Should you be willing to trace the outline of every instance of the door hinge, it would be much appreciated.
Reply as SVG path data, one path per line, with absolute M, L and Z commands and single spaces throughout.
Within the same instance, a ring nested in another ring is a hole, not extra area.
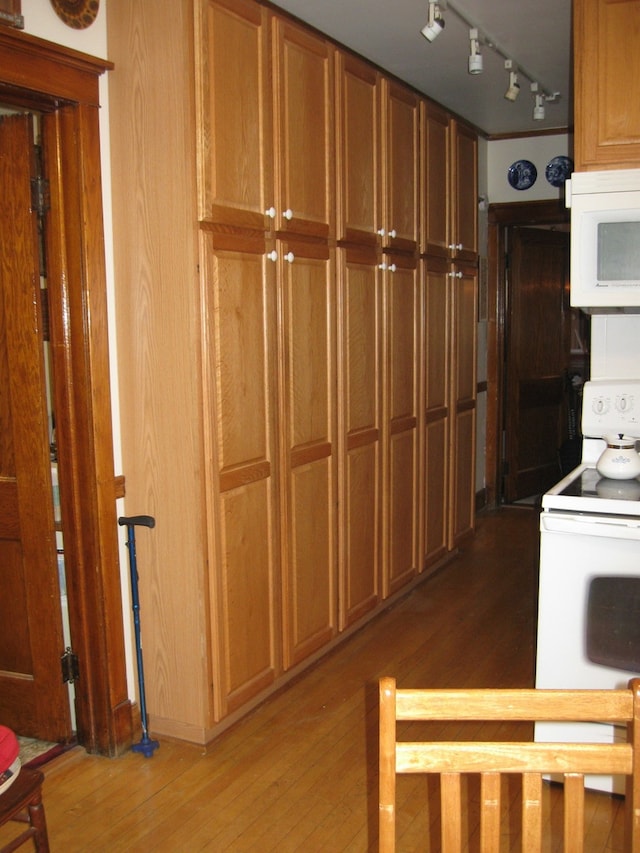
M 49 181 L 40 175 L 31 179 L 31 207 L 32 211 L 36 212 L 39 217 L 43 217 L 50 209 L 50 200 Z
M 63 683 L 74 683 L 79 677 L 79 664 L 77 655 L 72 651 L 71 647 L 67 647 L 64 654 L 61 657 L 61 661 L 62 679 Z

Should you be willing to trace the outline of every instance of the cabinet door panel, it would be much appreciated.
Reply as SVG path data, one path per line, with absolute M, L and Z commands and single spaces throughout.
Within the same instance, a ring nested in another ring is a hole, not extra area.
M 452 317 L 452 367 L 451 446 L 452 453 L 450 547 L 455 547 L 461 538 L 472 532 L 474 527 L 475 493 L 475 430 L 476 408 L 476 342 L 477 274 L 474 267 L 461 268 L 462 278 L 453 278 Z
M 221 616 L 221 654 L 216 658 L 222 669 L 224 713 L 231 712 L 272 683 L 277 672 L 277 622 L 274 602 L 276 595 L 274 568 L 276 564 L 277 540 L 274 536 L 274 507 L 273 478 L 269 477 L 220 493 L 220 561 L 218 566 L 219 604 L 217 609 Z
M 413 577 L 417 566 L 418 477 L 418 386 L 420 311 L 418 279 L 415 265 L 405 258 L 406 267 L 401 266 L 403 260 L 394 256 L 396 270 L 385 273 L 385 333 L 386 385 L 385 389 L 386 451 L 386 541 L 384 579 L 386 596 Z
M 454 258 L 459 261 L 474 261 L 478 255 L 477 220 L 478 203 L 477 196 L 477 135 L 470 129 L 453 120 L 451 136 L 453 151 L 452 157 L 453 179 L 453 227 L 452 240 L 456 247 L 453 254 Z
M 274 204 L 273 181 L 272 115 L 271 111 L 269 14 L 264 7 L 246 0 L 208 0 L 204 6 L 201 22 L 199 65 L 199 134 L 198 145 L 200 218 L 212 222 L 263 230 L 271 220 L 265 218 L 265 211 Z
M 637 41 L 640 30 L 640 4 L 633 0 L 576 0 L 574 7 L 575 151 L 575 170 L 639 168 L 640 160 L 640 104 L 637 97 L 629 97 L 630 89 L 640 77 L 640 55 L 637 49 Z
M 278 231 L 326 238 L 335 233 L 334 166 L 335 155 L 334 134 L 334 51 L 330 44 L 283 19 L 275 19 L 276 113 L 278 187 L 277 204 L 277 227 Z
M 419 116 L 419 101 L 412 91 L 385 80 L 384 147 L 383 151 L 385 174 L 384 194 L 386 203 L 384 244 L 397 249 L 412 251 L 417 247 L 417 242 L 419 167 L 418 146 Z
M 420 182 L 421 206 L 421 252 L 432 256 L 449 257 L 451 204 L 450 193 L 449 117 L 447 113 L 427 102 L 422 102 L 421 107 L 421 117 L 422 129 L 421 140 L 422 174 Z
M 379 240 L 377 231 L 381 224 L 380 203 L 380 169 L 379 146 L 380 122 L 380 97 L 377 71 L 348 55 L 339 54 L 337 91 L 338 113 L 338 179 L 337 183 L 339 223 L 338 237 L 343 240 L 369 245 L 376 245 Z
M 214 659 L 216 714 L 223 717 L 272 682 L 280 670 L 279 621 L 277 586 L 279 574 L 274 420 L 275 414 L 275 274 L 265 256 L 264 239 L 239 241 L 223 235 L 207 234 L 204 238 L 206 264 L 207 336 L 211 343 L 211 356 L 205 366 L 205 398 L 209 403 L 216 474 L 207 486 L 216 535 L 215 558 L 216 571 L 212 576 L 212 608 L 215 615 Z
M 292 253 L 292 262 L 281 260 L 282 343 L 283 471 L 283 573 L 285 666 L 290 667 L 321 647 L 336 633 L 337 609 L 336 565 L 335 388 L 335 274 L 333 259 L 326 245 L 318 244 L 305 245 L 291 241 L 282 245 L 283 253 Z
M 449 264 L 444 260 L 428 258 L 425 263 L 425 375 L 424 494 L 424 523 L 423 568 L 436 561 L 446 553 L 448 546 L 449 470 L 449 454 L 450 350 L 450 289 Z
M 340 619 L 342 629 L 355 621 L 378 603 L 380 578 L 381 454 L 381 402 L 382 380 L 381 345 L 381 290 L 375 250 L 340 250 L 341 268 L 339 297 L 341 318 L 339 371 L 341 455 L 343 462 L 340 485 L 341 531 L 340 573 L 341 583 Z

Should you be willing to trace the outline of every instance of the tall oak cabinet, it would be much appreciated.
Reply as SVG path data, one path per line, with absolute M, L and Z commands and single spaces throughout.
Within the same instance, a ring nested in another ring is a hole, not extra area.
M 138 542 L 145 624 L 147 699 L 153 731 L 204 743 L 450 555 L 473 529 L 475 412 L 476 142 L 474 132 L 414 92 L 310 29 L 254 0 L 198 0 L 176 4 L 163 0 L 112 0 L 109 19 L 111 152 L 113 163 L 114 248 L 120 395 L 132 417 L 123 417 L 122 436 L 128 511 L 155 514 L 155 531 Z

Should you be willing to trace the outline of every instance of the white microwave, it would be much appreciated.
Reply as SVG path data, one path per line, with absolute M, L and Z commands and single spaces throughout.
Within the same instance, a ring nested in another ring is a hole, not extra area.
M 592 313 L 640 313 L 640 169 L 574 173 L 566 185 L 566 203 L 571 209 L 571 305 Z

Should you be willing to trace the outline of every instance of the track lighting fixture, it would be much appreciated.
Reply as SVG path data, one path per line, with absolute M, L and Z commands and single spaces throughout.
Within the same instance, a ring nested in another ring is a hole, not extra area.
M 445 27 L 445 22 L 442 17 L 438 3 L 434 0 L 429 0 L 428 21 L 421 31 L 423 36 L 430 42 L 433 42 Z
M 477 28 L 472 28 L 469 30 L 470 46 L 470 54 L 468 60 L 468 72 L 473 75 L 481 73 L 483 69 L 483 59 L 482 55 L 479 51 L 479 34 Z
M 496 41 L 491 34 L 484 30 L 462 9 L 457 6 L 459 0 L 428 0 L 428 21 L 421 31 L 422 35 L 430 42 L 434 41 L 446 26 L 441 11 L 441 6 L 469 28 L 469 36 L 470 46 L 468 60 L 468 73 L 474 75 L 480 74 L 483 70 L 483 55 L 480 50 L 480 43 L 504 60 L 504 67 L 509 73 L 509 84 L 504 96 L 508 101 L 515 102 L 520 92 L 519 77 L 531 82 L 531 92 L 535 95 L 534 120 L 544 120 L 546 103 L 557 102 L 561 94 L 536 82 L 537 75 L 511 59 L 507 50 Z
M 535 94 L 535 105 L 533 111 L 533 120 L 543 120 L 545 117 L 545 98 L 543 94 Z
M 504 62 L 505 69 L 509 71 L 509 85 L 504 95 L 505 99 L 514 102 L 517 98 L 520 91 L 520 86 L 517 73 L 513 68 L 513 61 L 509 59 Z

